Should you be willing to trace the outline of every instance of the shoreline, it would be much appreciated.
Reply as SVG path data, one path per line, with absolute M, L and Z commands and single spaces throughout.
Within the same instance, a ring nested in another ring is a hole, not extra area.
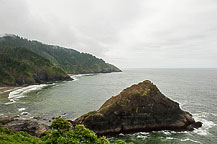
M 58 82 L 60 82 L 67 81 L 69 80 L 64 80 L 62 81 L 52 81 L 43 83 L 39 83 L 29 84 L 30 85 L 25 84 L 21 86 L 0 86 L 0 95 L 7 92 L 10 92 L 19 88 L 21 88 L 33 85 L 48 84 L 52 84 Z M 98 73 L 88 73 L 74 74 L 67 73 L 67 75 L 71 77 L 72 79 L 70 80 L 68 81 L 71 81 L 75 80 L 73 78 L 75 76 L 82 76 L 89 75 L 100 74 Z M 102 73 L 101 71 L 100 73 Z
M 0 87 L 0 95 L 5 93 L 10 92 L 18 88 L 22 88 L 20 87 L 12 86 L 14 87 L 8 86 L 3 86 L 5 87 Z
M 36 85 L 47 84 L 45 85 L 53 84 L 57 82 L 64 82 L 62 81 L 52 81 L 50 82 L 41 83 L 27 84 L 29 85 L 25 84 L 20 86 L 0 86 L 0 96 L 3 94 L 8 93 L 15 90 L 26 87 Z M 73 80 L 74 79 L 70 80 L 73 81 Z M 69 80 L 64 80 L 67 81 Z

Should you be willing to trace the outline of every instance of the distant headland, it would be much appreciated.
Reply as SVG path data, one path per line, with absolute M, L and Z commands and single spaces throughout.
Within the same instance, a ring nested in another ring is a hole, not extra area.
M 90 54 L 85 53 L 81 53 L 75 50 L 62 47 L 58 46 L 44 44 L 40 42 L 36 41 L 32 41 L 15 35 L 5 35 L 0 38 L 0 76 L 0 86 L 16 86 L 36 84 L 46 83 L 55 81 L 72 80 L 67 74 L 79 74 L 96 73 L 100 73 L 121 72 L 121 70 L 115 66 L 105 62 L 105 61 L 94 56 Z

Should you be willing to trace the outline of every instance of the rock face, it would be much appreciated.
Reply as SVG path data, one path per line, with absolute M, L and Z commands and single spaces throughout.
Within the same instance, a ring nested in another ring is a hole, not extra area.
M 151 81 L 146 80 L 136 85 L 132 85 L 132 86 L 124 90 L 116 96 L 112 97 L 103 104 L 99 110 L 90 112 L 76 119 L 73 123 L 80 124 L 84 124 L 88 128 L 94 131 L 99 135 L 107 135 L 123 133 L 130 133 L 142 131 L 172 130 L 177 131 L 192 130 L 201 126 L 202 126 L 202 122 L 197 122 L 193 119 L 191 114 L 180 109 L 179 104 L 175 102 L 163 95 L 155 85 Z
M 39 124 L 37 121 L 30 120 L 26 120 L 17 118 L 1 117 L 0 120 L 0 125 L 3 125 L 1 126 L 6 127 L 13 130 L 20 131 L 24 131 L 28 133 L 33 136 L 41 137 L 49 128 L 48 126 L 43 124 Z

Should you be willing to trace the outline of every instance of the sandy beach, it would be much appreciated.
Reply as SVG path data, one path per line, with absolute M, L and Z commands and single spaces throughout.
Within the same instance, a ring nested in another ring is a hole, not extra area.
M 0 94 L 1 98 L 3 96 L 8 96 L 10 92 L 16 89 L 21 88 L 19 87 L 0 87 Z
M 19 88 L 17 87 L 0 87 L 0 93 L 4 93 L 10 91 L 11 91 L 16 88 Z

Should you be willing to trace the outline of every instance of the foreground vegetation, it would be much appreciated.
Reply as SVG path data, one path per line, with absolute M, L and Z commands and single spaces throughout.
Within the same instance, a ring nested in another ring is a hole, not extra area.
M 125 142 L 121 140 L 117 140 L 113 142 L 111 142 L 107 139 L 104 137 L 97 137 L 97 135 L 92 131 L 86 128 L 82 125 L 78 125 L 73 129 L 72 130 L 72 126 L 68 121 L 61 118 L 59 118 L 54 121 L 53 120 L 52 125 L 51 124 L 52 129 L 46 132 L 45 136 L 44 136 L 40 138 L 34 137 L 25 132 L 18 132 L 5 128 L 1 128 L 0 126 L 0 144 L 127 144 L 126 142 Z M 128 144 L 132 144 L 133 143 L 128 143 Z

